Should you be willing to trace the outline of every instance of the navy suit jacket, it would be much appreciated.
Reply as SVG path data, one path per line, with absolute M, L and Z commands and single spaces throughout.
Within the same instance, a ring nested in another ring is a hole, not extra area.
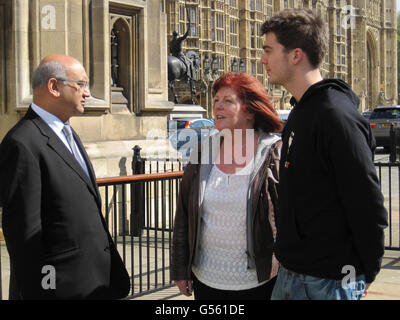
M 0 203 L 3 207 L 3 231 L 11 262 L 10 291 L 10 299 L 108 299 L 123 298 L 129 293 L 130 285 L 129 276 L 110 235 L 101 211 L 101 200 L 94 171 L 83 145 L 74 131 L 74 138 L 86 162 L 90 175 L 90 179 L 63 143 L 53 131 L 30 107 L 27 113 L 8 133 L 0 145 Z M 56 278 L 55 289 L 43 289 L 42 279 L 51 273 L 42 273 L 42 268 L 47 265 L 54 267 Z

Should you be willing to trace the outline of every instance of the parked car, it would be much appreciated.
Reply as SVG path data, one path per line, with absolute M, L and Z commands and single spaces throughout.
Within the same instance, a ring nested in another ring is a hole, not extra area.
M 392 123 L 395 128 L 400 127 L 400 105 L 395 106 L 379 106 L 374 109 L 370 116 L 369 121 L 370 125 L 376 141 L 377 146 L 381 146 L 387 149 L 390 147 L 390 127 Z
M 366 111 L 362 112 L 362 115 L 366 118 L 364 119 L 369 120 L 372 113 L 372 111 Z
M 277 110 L 279 119 L 281 119 L 283 122 L 283 127 L 285 126 L 288 119 L 289 115 L 291 111 L 292 110 Z M 281 131 L 276 133 L 279 135 L 281 135 Z
M 185 128 L 194 128 L 209 127 L 213 127 L 214 125 L 214 119 L 210 118 L 203 118 L 201 119 L 196 119 L 190 120 L 185 124 Z
M 213 119 L 204 119 L 198 119 L 186 120 L 185 126 L 180 125 L 179 129 L 175 130 L 169 137 L 169 142 L 170 140 L 172 146 L 181 154 L 185 163 L 189 159 L 191 151 L 198 143 L 207 137 L 218 132 L 219 131 L 215 128 Z
M 167 126 L 168 133 L 168 137 L 169 137 L 177 131 L 186 128 L 194 128 L 209 127 L 213 127 L 214 125 L 214 119 L 210 118 L 178 118 L 180 119 L 175 119 L 168 121 Z

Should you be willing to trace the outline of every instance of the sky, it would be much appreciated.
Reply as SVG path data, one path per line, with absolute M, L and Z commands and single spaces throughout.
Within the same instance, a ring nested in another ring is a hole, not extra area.
M 397 12 L 399 12 L 400 10 L 400 0 L 397 0 Z

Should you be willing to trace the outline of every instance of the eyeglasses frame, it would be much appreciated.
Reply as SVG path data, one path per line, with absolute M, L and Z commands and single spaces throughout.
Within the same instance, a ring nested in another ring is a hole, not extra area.
M 82 90 L 88 89 L 88 84 L 90 84 L 86 81 L 76 80 L 66 79 L 58 78 L 54 78 L 58 81 L 62 81 L 65 86 L 67 83 L 68 82 L 77 83 Z

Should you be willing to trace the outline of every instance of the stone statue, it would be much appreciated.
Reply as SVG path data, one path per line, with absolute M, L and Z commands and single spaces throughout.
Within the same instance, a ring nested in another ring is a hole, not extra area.
M 118 37 L 117 35 L 118 31 L 114 31 L 114 29 L 112 29 L 111 34 L 111 72 L 112 86 L 114 87 L 118 87 L 119 85 L 119 73 L 118 54 L 118 48 L 119 44 Z
M 179 59 L 184 63 L 186 67 L 186 71 L 189 78 L 193 78 L 194 76 L 193 71 L 193 67 L 191 62 L 183 52 L 182 47 L 182 42 L 188 37 L 190 29 L 190 24 L 188 24 L 187 30 L 185 34 L 182 36 L 180 38 L 177 31 L 173 31 L 173 36 L 171 41 L 170 42 L 170 50 L 171 54 Z
M 195 82 L 197 69 L 200 67 L 200 58 L 197 52 L 191 50 L 184 56 L 189 60 L 191 65 L 193 68 L 192 74 L 187 73 L 187 67 L 184 62 L 180 59 L 174 56 L 168 56 L 168 76 L 169 88 L 171 89 L 174 96 L 174 102 L 179 104 L 177 94 L 175 90 L 174 84 L 176 80 L 184 81 L 189 82 L 192 99 L 192 103 L 195 104 L 195 97 L 196 93 Z
M 172 56 L 168 56 L 168 75 L 169 87 L 172 91 L 174 96 L 174 102 L 178 104 L 178 98 L 174 86 L 175 80 L 179 80 L 188 82 L 190 86 L 192 101 L 193 104 L 195 104 L 195 99 L 196 91 L 195 87 L 196 73 L 200 65 L 200 57 L 196 52 L 191 50 L 184 54 L 182 48 L 182 42 L 188 37 L 190 30 L 190 16 L 188 13 L 188 17 L 187 32 L 182 36 L 180 38 L 177 31 L 173 31 L 172 38 L 169 44 Z

